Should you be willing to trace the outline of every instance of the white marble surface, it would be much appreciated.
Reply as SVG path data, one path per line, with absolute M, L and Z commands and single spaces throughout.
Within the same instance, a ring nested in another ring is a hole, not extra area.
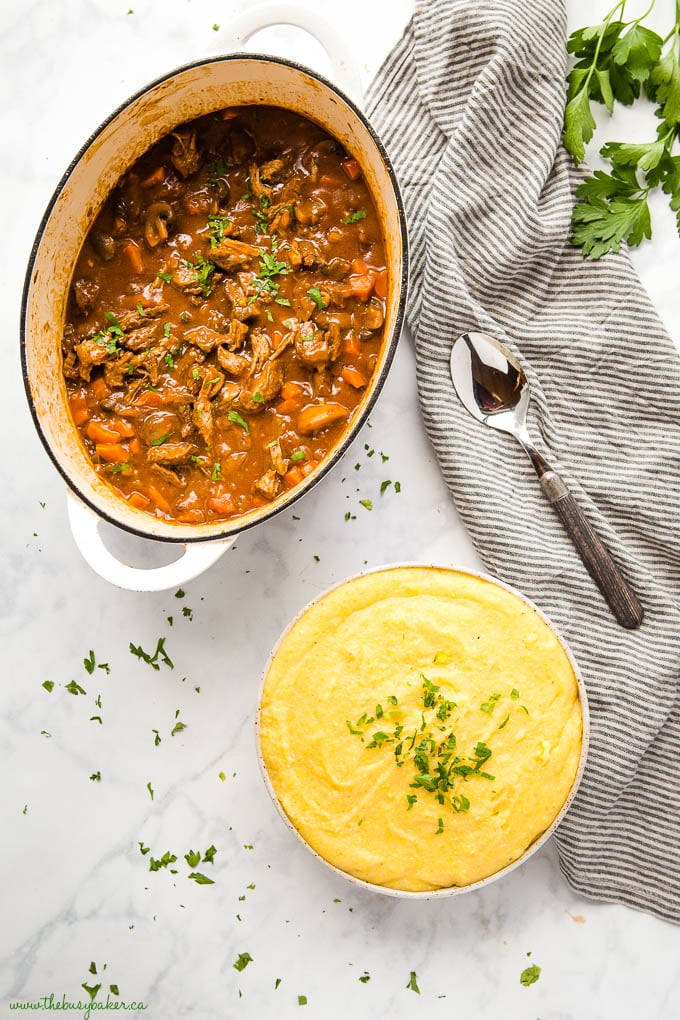
M 67 528 L 63 485 L 34 433 L 20 379 L 17 334 L 22 277 L 35 230 L 56 182 L 84 139 L 119 102 L 162 71 L 220 49 L 220 26 L 247 4 L 185 0 L 30 0 L 14 6 L 3 0 L 0 10 L 3 160 L 0 167 L 3 234 L 0 291 L 3 434 L 11 440 L 3 454 L 0 632 L 2 636 L 0 834 L 0 1017 L 8 1017 L 10 1001 L 84 997 L 81 984 L 118 984 L 121 998 L 146 1002 L 145 1016 L 167 1020 L 298 1016 L 298 995 L 307 995 L 306 1017 L 476 1017 L 507 1020 L 680 1018 L 680 931 L 646 915 L 581 899 L 564 882 L 551 844 L 500 884 L 452 901 L 404 902 L 357 890 L 313 861 L 282 824 L 262 787 L 254 750 L 253 713 L 260 675 L 270 647 L 292 614 L 329 584 L 366 565 L 408 559 L 474 566 L 478 563 L 439 475 L 418 414 L 412 349 L 406 336 L 372 419 L 334 474 L 289 512 L 244 536 L 213 570 L 186 588 L 186 597 L 119 593 L 97 578 L 80 559 Z M 409 18 L 412 0 L 344 0 L 343 5 L 322 5 L 328 19 L 353 47 L 367 82 Z M 677 285 L 680 249 L 672 218 L 656 208 L 655 240 L 634 258 L 671 332 L 678 338 Z M 259 43 L 325 69 L 318 50 L 300 37 L 273 32 Z M 188 882 L 185 851 L 216 846 L 212 887 Z M 127 651 L 130 640 L 151 650 L 162 635 L 175 666 L 154 671 Z M 167 849 L 178 855 L 178 874 L 149 871 L 139 840 L 158 858 Z M 572 26 L 593 20 L 593 3 L 569 0 Z M 519 973 L 532 961 L 543 967 L 539 983 L 522 988 Z M 88 675 L 82 664 L 90 649 L 111 668 Z M 643 129 L 637 117 L 617 120 L 616 131 L 631 136 Z M 380 482 L 400 479 L 402 492 L 379 495 Z M 242 951 L 254 960 L 241 974 L 231 966 Z M 417 972 L 421 996 L 405 988 L 412 970 Z M 63 687 L 74 679 L 88 693 L 74 697 Z M 171 737 L 177 709 L 187 729 Z M 366 496 L 377 506 L 370 514 L 357 501 Z

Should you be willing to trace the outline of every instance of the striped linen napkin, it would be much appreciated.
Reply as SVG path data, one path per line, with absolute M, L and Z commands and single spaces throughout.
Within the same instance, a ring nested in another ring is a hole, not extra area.
M 369 113 L 395 164 L 405 201 L 412 251 L 412 268 L 407 319 L 415 341 L 419 393 L 425 423 L 455 503 L 488 570 L 526 593 L 551 618 L 571 646 L 588 689 L 592 720 L 591 750 L 581 789 L 556 836 L 562 870 L 574 889 L 590 897 L 628 904 L 680 924 L 680 497 L 680 377 L 678 357 L 625 253 L 588 263 L 569 241 L 573 192 L 581 177 L 560 142 L 565 95 L 566 15 L 560 0 L 429 0 L 421 5 L 369 90 Z M 465 330 L 482 330 L 505 342 L 519 356 L 534 390 L 529 426 L 624 571 L 645 606 L 645 622 L 637 632 L 619 628 L 542 493 L 526 457 L 512 439 L 479 426 L 456 399 L 448 373 L 452 341 Z

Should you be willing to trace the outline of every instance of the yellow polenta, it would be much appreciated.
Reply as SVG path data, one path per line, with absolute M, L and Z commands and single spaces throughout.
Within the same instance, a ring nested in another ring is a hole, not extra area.
M 452 570 L 405 566 L 371 573 L 336 588 L 308 609 L 282 639 L 265 678 L 260 713 L 260 744 L 267 773 L 280 805 L 303 838 L 332 865 L 367 882 L 401 890 L 424 891 L 471 884 L 511 864 L 554 821 L 570 791 L 579 765 L 582 740 L 582 716 L 577 681 L 564 649 L 544 620 L 518 597 L 492 582 Z M 418 775 L 432 787 L 440 776 L 435 766 L 445 759 L 449 777 L 433 790 L 413 783 Z

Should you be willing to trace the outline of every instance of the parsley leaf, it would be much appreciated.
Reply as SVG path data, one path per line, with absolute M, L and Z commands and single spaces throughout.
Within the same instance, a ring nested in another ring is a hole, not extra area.
M 520 984 L 527 988 L 538 981 L 541 973 L 541 967 L 535 964 L 533 964 L 523 970 L 520 976 Z
M 420 994 L 420 990 L 417 983 L 417 976 L 415 971 L 411 971 L 409 981 L 406 986 L 407 989 L 409 989 L 418 994 Z
M 240 972 L 241 972 L 247 967 L 249 963 L 253 962 L 253 957 L 247 952 L 243 952 L 245 953 L 240 953 L 237 959 L 233 965 L 233 968 Z
M 202 885 L 214 884 L 214 880 L 211 879 L 200 872 L 193 872 L 188 875 L 188 879 L 194 880 L 197 884 Z

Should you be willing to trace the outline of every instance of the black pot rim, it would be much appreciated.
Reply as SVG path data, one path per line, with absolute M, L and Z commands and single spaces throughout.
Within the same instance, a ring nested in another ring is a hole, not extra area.
M 34 425 L 47 454 L 71 491 L 102 520 L 124 531 L 147 540 L 179 544 L 203 542 L 216 542 L 258 526 L 292 505 L 314 487 L 340 460 L 369 416 L 382 389 L 394 357 L 404 321 L 408 282 L 408 242 L 405 213 L 397 179 L 392 163 L 380 138 L 361 109 L 340 89 L 326 78 L 302 64 L 283 58 L 257 53 L 231 53 L 188 62 L 153 80 L 122 103 L 99 125 L 81 147 L 64 172 L 45 210 L 32 246 L 24 282 L 21 305 L 20 336 L 22 376 L 26 395 Z M 76 484 L 64 468 L 45 435 L 35 405 L 30 384 L 26 348 L 26 316 L 33 272 L 42 239 L 53 209 L 78 164 L 106 127 L 139 99 L 159 85 L 189 70 L 230 60 L 250 60 L 266 63 L 276 63 L 296 70 L 317 80 L 341 99 L 361 122 L 376 146 L 391 182 L 399 217 L 402 247 L 402 263 L 399 300 L 392 334 L 384 361 L 368 401 L 361 413 L 350 425 L 344 437 L 309 483 L 292 491 L 289 498 L 250 521 L 233 523 L 225 522 L 225 528 L 216 534 L 198 535 L 188 533 L 173 535 L 151 535 L 146 531 L 122 522 L 96 505 Z

